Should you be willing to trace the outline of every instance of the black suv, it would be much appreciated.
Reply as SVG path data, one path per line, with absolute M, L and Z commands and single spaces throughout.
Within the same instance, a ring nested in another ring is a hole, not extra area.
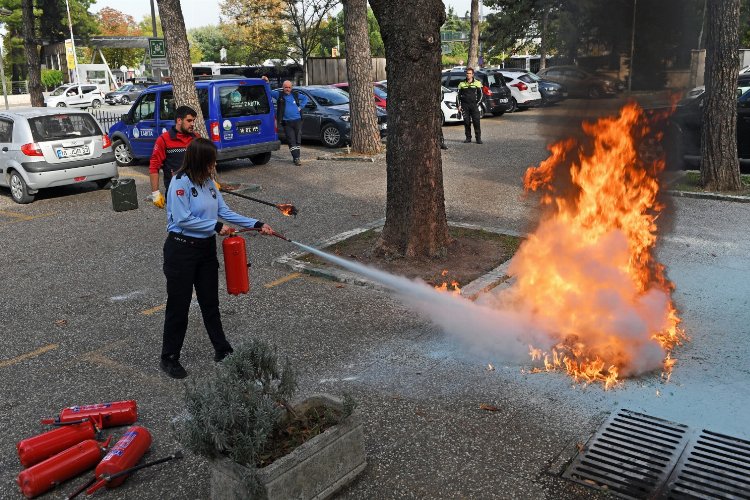
M 481 105 L 483 109 L 481 114 L 484 116 L 489 112 L 496 116 L 499 116 L 510 110 L 512 106 L 511 97 L 511 92 L 503 79 L 497 78 L 494 74 L 485 72 L 481 70 L 476 70 L 474 78 L 482 82 L 484 98 Z M 466 74 L 464 69 L 453 69 L 442 72 L 441 81 L 442 85 L 453 91 L 458 91 L 458 84 L 466 79 Z

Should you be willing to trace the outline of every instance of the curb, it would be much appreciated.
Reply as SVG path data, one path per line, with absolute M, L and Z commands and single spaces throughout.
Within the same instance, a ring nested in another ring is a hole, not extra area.
M 688 198 L 713 200 L 746 203 L 750 203 L 750 196 L 730 195 L 712 192 L 697 192 L 673 190 L 667 190 L 666 192 L 672 196 Z
M 377 160 L 379 160 L 382 158 L 381 154 L 376 155 L 372 156 L 360 155 L 343 156 L 339 154 L 332 155 L 322 155 L 317 157 L 316 160 L 333 161 L 341 161 L 364 162 L 368 162 L 373 163 Z
M 385 291 L 388 288 L 378 283 L 351 272 L 337 268 L 325 268 L 317 267 L 313 264 L 298 259 L 309 253 L 304 251 L 296 251 L 280 256 L 271 263 L 275 266 L 285 267 L 294 271 L 343 283 L 361 286 Z M 491 290 L 508 281 L 507 269 L 510 263 L 510 259 L 461 288 L 461 296 L 473 301 L 481 294 Z M 334 244 L 372 229 L 382 229 L 386 220 L 382 218 L 354 229 L 336 235 L 311 246 L 317 249 L 324 249 Z M 526 235 L 510 230 L 449 221 L 448 226 L 468 229 L 481 230 L 492 233 L 518 237 L 522 237 Z

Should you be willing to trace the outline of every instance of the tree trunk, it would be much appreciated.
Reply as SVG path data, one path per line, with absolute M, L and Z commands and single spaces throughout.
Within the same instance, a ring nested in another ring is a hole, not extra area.
M 24 43 L 24 48 L 28 72 L 28 88 L 31 100 L 31 105 L 35 107 L 40 107 L 44 105 L 44 99 L 41 82 L 41 72 L 39 60 L 39 55 L 36 43 L 36 35 L 33 8 L 33 0 L 22 0 L 22 7 Z
M 441 156 L 439 148 L 440 127 L 441 69 L 441 51 L 440 28 L 445 20 L 445 8 L 442 0 L 369 0 L 379 24 L 387 58 L 389 133 L 387 152 L 387 198 L 385 226 L 377 246 L 378 252 L 412 257 L 433 257 L 445 255 L 449 238 L 445 207 Z
M 372 59 L 371 57 L 367 16 L 367 0 L 342 0 L 344 11 L 345 43 L 346 47 L 346 64 L 348 76 L 350 103 L 351 142 L 352 148 L 355 152 L 370 154 L 378 153 L 381 149 L 380 135 L 377 122 L 376 107 L 373 96 Z
M 203 137 L 209 137 L 205 126 L 205 122 L 198 99 L 191 65 L 189 45 L 181 7 L 180 0 L 157 0 L 160 18 L 165 39 L 167 56 L 174 92 L 175 106 L 187 105 L 196 110 L 197 114 L 195 124 L 195 129 Z
M 702 121 L 702 146 L 701 179 L 703 186 L 709 190 L 732 191 L 741 189 L 736 133 L 737 107 L 737 88 L 739 64 L 739 32 L 740 0 L 708 0 L 708 25 L 706 49 L 705 83 L 706 87 Z
M 470 21 L 470 32 L 467 67 L 471 67 L 477 69 L 478 65 L 479 28 L 479 0 L 471 0 Z
M 541 39 L 540 44 L 540 70 L 546 68 L 546 61 L 548 41 L 548 27 L 550 8 L 549 6 L 545 6 L 544 9 L 542 21 L 542 26 L 540 36 Z

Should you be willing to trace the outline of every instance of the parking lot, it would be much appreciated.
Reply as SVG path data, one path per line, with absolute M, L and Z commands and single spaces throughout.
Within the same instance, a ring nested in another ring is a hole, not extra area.
M 597 498 L 597 494 L 556 477 L 554 464 L 567 460 L 607 414 L 629 400 L 639 410 L 679 420 L 681 406 L 671 397 L 655 402 L 627 392 L 604 393 L 599 387 L 580 388 L 561 375 L 523 375 L 519 366 L 461 352 L 449 336 L 401 305 L 387 292 L 336 283 L 271 265 L 274 259 L 295 249 L 281 239 L 249 236 L 251 293 L 230 297 L 220 281 L 221 308 L 226 335 L 235 345 L 249 339 L 267 339 L 301 371 L 299 394 L 350 392 L 358 402 L 365 426 L 368 469 L 341 494 L 345 498 Z M 5 317 L 0 352 L 0 376 L 4 381 L 0 403 L 0 498 L 21 498 L 14 480 L 20 470 L 14 443 L 43 430 L 38 421 L 72 405 L 130 399 L 138 400 L 140 424 L 153 431 L 154 443 L 145 459 L 156 459 L 179 448 L 170 431 L 170 423 L 183 409 L 183 383 L 166 377 L 158 367 L 166 295 L 161 251 L 165 236 L 165 212 L 143 200 L 150 193 L 147 164 L 120 169 L 120 176 L 136 179 L 140 208 L 114 213 L 109 192 L 87 182 L 43 191 L 31 205 L 13 204 L 7 189 L 0 190 L 0 234 L 4 266 L 0 266 L 0 316 Z M 523 196 L 521 177 L 526 169 L 547 157 L 546 144 L 570 133 L 571 124 L 619 106 L 621 100 L 600 101 L 595 110 L 585 100 L 571 100 L 549 109 L 535 109 L 482 120 L 484 145 L 463 144 L 463 125 L 443 127 L 449 149 L 442 154 L 448 220 L 525 232 L 532 229 L 537 218 L 536 198 Z M 259 198 L 296 204 L 299 216 L 287 219 L 270 207 L 227 196 L 226 201 L 236 211 L 262 220 L 299 242 L 313 243 L 384 217 L 386 190 L 385 160 L 372 163 L 317 160 L 318 155 L 332 151 L 308 142 L 302 148 L 303 167 L 295 167 L 285 145 L 262 167 L 241 160 L 219 167 L 220 180 L 260 185 Z M 742 311 L 748 277 L 747 205 L 679 198 L 662 255 L 677 284 L 677 304 L 688 309 L 688 326 L 695 339 L 686 369 L 711 368 L 704 336 L 728 329 L 742 335 Z M 204 460 L 189 454 L 185 459 L 138 472 L 117 490 L 96 493 L 111 498 L 175 499 L 208 497 L 209 468 Z M 195 303 L 181 360 L 191 376 L 201 376 L 213 370 L 213 351 L 204 329 Z M 717 393 L 723 377 L 709 371 L 704 386 L 716 399 L 712 411 L 694 413 L 697 422 L 710 418 L 736 435 L 742 430 L 720 415 L 734 410 L 731 398 Z M 704 397 L 684 389 L 691 379 L 675 372 L 676 383 L 665 390 L 688 399 Z M 731 355 L 729 373 L 738 382 L 750 376 Z M 60 498 L 84 482 L 79 477 L 44 498 Z M 737 285 L 706 295 L 700 291 L 726 280 Z M 658 383 L 647 379 L 631 383 L 649 395 Z M 101 110 L 122 114 L 128 107 L 105 106 Z M 493 404 L 499 411 L 478 410 L 481 403 Z M 496 364 L 496 371 L 486 370 L 488 361 Z M 744 298 L 727 306 L 735 294 Z

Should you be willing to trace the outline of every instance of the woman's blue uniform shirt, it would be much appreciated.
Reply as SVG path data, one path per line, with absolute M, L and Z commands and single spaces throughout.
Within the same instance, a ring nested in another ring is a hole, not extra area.
M 219 218 L 242 227 L 251 228 L 259 224 L 258 220 L 240 215 L 228 208 L 214 182 L 210 178 L 201 186 L 193 184 L 187 175 L 181 174 L 172 179 L 167 196 L 167 231 L 173 232 L 196 238 L 207 238 L 216 234 L 217 223 Z
M 298 107 L 293 94 L 286 95 L 281 90 L 272 90 L 271 93 L 272 98 L 277 100 L 281 99 L 285 99 L 284 115 L 282 119 L 287 121 L 300 120 L 301 118 L 300 108 L 304 108 L 308 101 L 307 95 L 298 91 L 297 98 L 299 102 L 299 109 Z

